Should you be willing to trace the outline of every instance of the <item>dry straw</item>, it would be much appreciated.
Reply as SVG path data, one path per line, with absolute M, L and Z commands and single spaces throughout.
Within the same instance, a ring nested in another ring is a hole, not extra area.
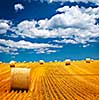
M 45 63 L 43 62 L 45 61 L 41 60 L 39 62 L 41 65 Z
M 30 68 L 11 68 L 11 89 L 29 89 L 29 85 L 31 81 L 30 76 Z
M 0 64 L 2 64 L 2 61 L 0 61 Z
M 71 60 L 69 59 L 67 59 L 63 62 L 65 62 L 65 65 L 70 65 L 71 64 Z
M 56 62 L 57 62 L 57 60 L 53 61 Z
M 14 61 L 10 61 L 9 65 L 10 63 L 10 67 L 15 67 L 16 62 Z
M 91 59 L 90 58 L 86 58 L 86 63 L 90 63 L 91 61 Z

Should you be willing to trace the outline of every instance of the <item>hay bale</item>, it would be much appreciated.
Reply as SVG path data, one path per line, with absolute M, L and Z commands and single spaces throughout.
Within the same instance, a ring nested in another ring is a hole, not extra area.
M 2 64 L 2 61 L 0 61 L 0 64 Z
M 91 59 L 91 62 L 95 61 L 93 60 L 95 59 Z
M 90 58 L 86 58 L 86 63 L 90 63 L 91 61 L 91 59 Z
M 16 62 L 14 61 L 10 61 L 9 65 L 10 63 L 10 67 L 15 67 Z
M 28 62 L 31 63 L 32 63 L 32 61 Z
M 11 89 L 29 89 L 29 85 L 31 81 L 30 76 L 30 68 L 11 68 Z
M 56 62 L 57 62 L 57 60 L 53 61 Z
M 10 65 L 12 63 L 16 63 L 16 61 L 10 61 Z
M 26 63 L 26 61 L 22 61 L 25 63 Z
M 70 65 L 71 64 L 71 60 L 69 59 L 67 59 L 63 62 L 65 62 L 65 65 Z
M 15 67 L 15 64 L 10 64 L 10 67 Z
M 45 61 L 41 60 L 39 62 L 41 65 L 45 63 L 43 62 Z

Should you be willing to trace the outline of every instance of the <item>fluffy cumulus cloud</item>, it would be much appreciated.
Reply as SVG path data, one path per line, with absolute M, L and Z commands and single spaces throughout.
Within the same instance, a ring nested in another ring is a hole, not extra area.
M 49 52 L 48 50 L 50 49 L 48 48 L 61 48 L 63 47 L 59 45 L 55 45 L 46 43 L 33 43 L 28 41 L 22 40 L 16 42 L 12 40 L 10 40 L 0 39 L 0 45 L 4 45 L 6 47 L 0 46 L 0 51 L 3 52 L 1 51 L 8 53 L 11 51 L 11 52 L 15 52 L 19 50 L 17 49 L 32 49 L 37 52 L 41 53 L 45 51 L 45 48 L 47 48 L 46 52 Z
M 4 34 L 5 33 L 10 29 L 11 21 L 6 20 L 2 20 L 1 18 L 0 23 L 0 34 Z
M 50 38 L 57 37 L 58 33 L 57 35 L 56 30 L 51 30 L 51 31 L 45 28 L 46 26 L 46 22 L 45 21 L 47 20 L 41 20 L 38 22 L 37 22 L 33 20 L 31 21 L 26 20 L 24 21 L 23 21 L 16 26 L 18 27 L 15 27 L 11 30 L 16 33 L 18 34 L 16 35 L 19 35 L 23 37 L 24 39 L 24 37 L 37 38 L 49 38 L 52 37 Z M 38 24 L 39 27 L 37 27 Z
M 24 9 L 24 6 L 22 4 L 18 3 L 19 4 L 15 4 L 14 7 L 15 11 L 22 10 Z
M 56 10 L 58 11 L 56 12 L 60 12 L 60 14 L 57 14 L 53 16 L 49 19 L 45 19 L 37 21 L 33 20 L 30 21 L 26 20 L 21 22 L 16 26 L 18 27 L 13 28 L 13 31 L 18 35 L 22 36 L 23 38 L 27 37 L 32 38 L 62 38 L 62 41 L 56 42 L 58 43 L 62 42 L 67 43 L 77 44 L 80 43 L 85 44 L 92 41 L 96 41 L 96 39 L 98 36 L 99 35 L 98 24 L 96 24 L 96 19 L 99 18 L 98 11 L 99 11 L 99 7 L 97 8 L 92 8 L 90 7 L 86 9 L 87 8 L 83 8 L 85 7 L 80 8 L 77 6 L 72 6 L 71 8 L 67 6 L 65 6 Z
M 89 46 L 89 43 L 94 42 L 98 42 L 99 32 L 99 26 L 96 19 L 100 18 L 99 17 L 98 12 L 99 14 L 99 7 L 95 8 L 90 8 L 92 7 L 86 8 L 82 7 L 80 8 L 77 6 L 68 7 L 67 5 L 56 10 L 57 12 L 61 12 L 58 14 L 58 13 L 50 18 L 51 19 L 42 19 L 38 21 L 32 20 L 25 20 L 19 23 L 15 26 L 11 27 L 11 25 L 9 21 L 4 20 L 0 21 L 0 34 L 6 33 L 8 29 L 17 35 L 16 38 L 20 35 L 23 39 L 27 37 L 32 39 L 36 38 L 40 38 L 44 39 L 52 38 L 50 42 L 52 44 L 46 43 L 33 43 L 29 41 L 21 40 L 16 42 L 11 40 L 8 40 L 0 39 L 0 44 L 4 45 L 7 47 L 4 51 L 4 49 L 1 45 L 0 50 L 1 51 L 9 52 L 13 47 L 15 49 L 13 50 L 24 49 L 32 49 L 37 53 L 53 53 L 57 51 L 53 49 L 56 48 L 62 48 L 63 43 L 68 44 L 68 43 L 75 44 L 83 44 L 83 47 L 85 47 Z M 53 45 L 52 42 L 56 43 L 56 45 Z M 57 38 L 59 39 L 60 37 L 60 40 L 57 40 Z M 15 52 L 17 51 L 13 51 L 11 52 Z
M 87 8 L 89 9 L 81 8 L 77 7 L 79 6 L 74 6 L 70 8 L 68 7 L 70 6 L 65 6 L 56 10 L 63 13 L 59 14 L 58 14 L 52 17 L 49 21 L 49 27 L 54 28 L 54 27 L 56 28 L 60 28 L 58 27 L 63 28 L 79 28 L 84 29 L 89 28 L 93 25 L 94 25 L 96 21 L 95 18 L 98 18 L 98 13 L 97 13 L 99 8 Z M 87 10 L 90 9 L 90 11 Z

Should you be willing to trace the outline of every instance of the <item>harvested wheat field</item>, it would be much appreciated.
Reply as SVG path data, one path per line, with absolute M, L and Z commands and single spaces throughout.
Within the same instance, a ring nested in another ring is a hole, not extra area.
M 37 62 L 31 63 L 33 62 L 26 63 L 28 62 L 20 63 L 15 63 L 14 69 L 15 68 L 25 68 L 30 69 L 30 79 L 29 86 L 26 91 L 26 89 L 20 89 L 20 85 L 19 84 L 19 89 L 11 89 L 12 85 L 12 81 L 10 64 L 4 63 L 0 63 L 0 100 L 97 100 L 99 99 L 98 94 L 98 76 L 99 78 L 98 68 L 99 64 L 98 66 L 99 61 L 98 60 L 94 60 L 90 62 L 87 63 L 87 62 L 83 60 L 84 61 L 71 61 L 69 65 L 68 63 L 66 66 L 65 62 L 45 62 L 41 63 Z M 21 80 L 23 80 L 22 77 L 21 77 L 19 81 L 22 82 Z M 23 77 L 24 78 L 25 78 L 24 74 Z M 20 77 L 19 74 L 18 76 Z

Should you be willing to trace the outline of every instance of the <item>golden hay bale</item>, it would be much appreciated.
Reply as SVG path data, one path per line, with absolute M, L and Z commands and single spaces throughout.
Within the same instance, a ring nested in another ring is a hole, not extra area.
M 31 81 L 30 76 L 30 69 L 28 68 L 11 68 L 11 89 L 29 89 L 29 85 Z
M 0 61 L 0 64 L 2 64 L 2 61 Z
M 69 59 L 67 59 L 63 62 L 65 62 L 65 65 L 70 65 L 71 64 L 71 60 Z
M 54 60 L 54 62 L 57 62 L 57 60 Z
M 23 61 L 23 63 L 26 63 L 26 61 Z
M 91 59 L 90 58 L 86 58 L 86 63 L 90 63 L 91 61 Z
M 10 63 L 10 67 L 15 67 L 16 62 L 14 61 L 10 61 L 9 65 Z
M 93 60 L 95 59 L 91 59 L 91 62 L 95 61 Z
M 31 63 L 32 63 L 32 61 L 28 62 Z
M 15 64 L 10 64 L 10 67 L 15 67 Z
M 17 62 L 15 61 L 10 61 L 10 64 L 15 63 Z
M 41 65 L 45 63 L 43 62 L 45 61 L 41 60 L 39 62 Z

